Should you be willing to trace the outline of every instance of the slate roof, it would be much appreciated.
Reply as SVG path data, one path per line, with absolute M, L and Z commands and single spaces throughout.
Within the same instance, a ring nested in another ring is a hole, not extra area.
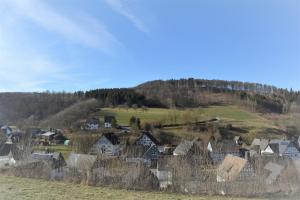
M 156 145 L 160 145 L 160 142 L 149 132 L 143 132 L 141 136 L 135 141 L 137 142 L 138 141 L 145 135 L 149 138 L 150 138 L 151 141 Z
M 258 148 L 262 151 L 265 150 L 269 143 L 270 142 L 266 139 L 259 139 L 255 138 L 252 143 L 251 145 L 251 149 L 255 148 L 255 146 L 259 146 L 261 148 Z
M 193 147 L 198 148 L 194 150 L 199 151 L 195 153 L 199 153 L 203 151 L 203 147 L 201 142 L 197 141 L 189 141 L 185 140 L 183 141 L 177 146 L 173 152 L 173 155 L 183 156 L 188 154 Z
M 119 139 L 117 135 L 113 133 L 106 133 L 102 135 L 102 137 L 106 137 L 113 145 L 116 145 L 120 143 Z
M 51 132 L 49 131 L 40 135 L 47 137 L 48 137 L 52 136 L 56 134 L 55 132 Z
M 230 153 L 234 152 L 239 153 L 239 148 L 236 144 L 235 141 L 231 140 L 223 140 L 221 141 L 211 141 L 210 143 L 212 148 L 212 152 L 215 153 Z
M 270 144 L 268 145 L 272 150 L 274 153 L 278 154 L 279 152 L 279 144 L 275 143 Z

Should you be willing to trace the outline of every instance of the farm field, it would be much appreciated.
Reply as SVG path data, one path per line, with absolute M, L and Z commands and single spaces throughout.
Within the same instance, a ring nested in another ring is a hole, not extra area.
M 78 200 L 86 200 L 90 199 L 97 200 L 108 200 L 106 199 L 115 200 L 175 200 L 173 199 L 180 200 L 246 200 L 246 198 L 215 197 L 205 196 L 198 196 L 180 195 L 163 193 L 155 192 L 142 192 L 122 190 L 108 188 L 98 187 L 94 187 L 77 184 L 68 183 L 60 182 L 46 181 L 33 179 L 13 177 L 9 177 L 0 175 L 0 200 Z M 254 200 L 263 200 L 263 198 L 253 199 Z

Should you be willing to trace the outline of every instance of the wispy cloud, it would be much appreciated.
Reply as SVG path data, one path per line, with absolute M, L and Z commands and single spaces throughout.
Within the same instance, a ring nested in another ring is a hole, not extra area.
M 59 90 L 63 90 L 66 85 L 70 88 L 78 83 L 87 83 L 82 78 L 78 71 L 82 70 L 83 66 L 77 65 L 67 58 L 59 58 L 59 50 L 69 44 L 75 45 L 82 52 L 83 49 L 87 48 L 109 54 L 113 53 L 116 49 L 122 45 L 108 30 L 98 19 L 89 16 L 83 11 L 77 11 L 81 15 L 71 16 L 57 11 L 43 0 L 1 0 L 0 9 L 0 91 L 43 91 L 48 88 Z M 53 47 L 49 46 L 49 43 L 55 43 Z M 63 42 L 64 44 L 54 42 L 56 41 Z M 31 32 L 33 30 L 38 32 Z
M 149 29 L 148 28 L 145 24 L 140 18 L 140 17 L 135 14 L 134 13 L 132 10 L 132 6 L 129 4 L 134 2 L 131 0 L 104 0 L 113 10 L 122 15 L 132 22 L 139 30 L 145 33 L 149 33 Z
M 68 16 L 64 14 L 60 13 L 56 11 L 48 5 L 44 3 L 40 0 L 3 0 L 6 4 L 12 8 L 17 15 L 25 16 L 30 20 L 47 30 L 54 32 L 64 37 L 64 39 L 71 41 L 78 44 L 93 48 L 99 49 L 107 53 L 111 52 L 114 47 L 121 44 L 108 30 L 105 25 L 100 22 L 92 17 L 80 16 Z

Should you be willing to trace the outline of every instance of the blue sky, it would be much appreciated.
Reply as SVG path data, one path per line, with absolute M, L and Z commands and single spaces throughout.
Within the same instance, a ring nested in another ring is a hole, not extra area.
M 286 88 L 292 88 L 300 90 L 300 0 L 150 0 L 7 0 L 1 0 L 0 7 L 0 91 L 70 91 L 109 87 L 130 87 L 149 80 L 193 77 L 197 78 L 235 80 L 264 83 Z

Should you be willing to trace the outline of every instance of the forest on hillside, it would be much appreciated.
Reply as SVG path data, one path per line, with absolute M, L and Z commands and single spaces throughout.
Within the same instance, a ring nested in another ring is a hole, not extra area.
M 273 86 L 253 83 L 247 83 L 231 81 L 194 79 L 179 79 L 181 80 L 153 81 L 142 84 L 134 88 L 97 89 L 88 91 L 78 91 L 73 93 L 61 92 L 22 93 L 0 93 L 0 123 L 13 123 L 20 120 L 29 119 L 39 121 L 47 118 L 58 113 L 79 102 L 83 102 L 89 99 L 95 99 L 98 101 L 97 105 L 101 107 L 115 106 L 138 107 L 146 106 L 149 107 L 177 107 L 184 108 L 215 105 L 239 105 L 244 106 L 255 112 L 281 113 L 296 112 L 300 112 L 300 92 L 291 90 L 277 88 Z
M 241 82 L 235 81 L 212 80 L 196 79 L 188 79 L 172 80 L 164 81 L 160 80 L 156 81 L 151 81 L 140 85 L 135 88 L 137 92 L 146 96 L 147 98 L 156 99 L 165 105 L 169 106 L 190 107 L 204 106 L 224 104 L 237 104 L 245 106 L 256 112 L 273 112 L 277 113 L 300 112 L 300 95 L 299 91 L 283 89 L 263 84 Z

